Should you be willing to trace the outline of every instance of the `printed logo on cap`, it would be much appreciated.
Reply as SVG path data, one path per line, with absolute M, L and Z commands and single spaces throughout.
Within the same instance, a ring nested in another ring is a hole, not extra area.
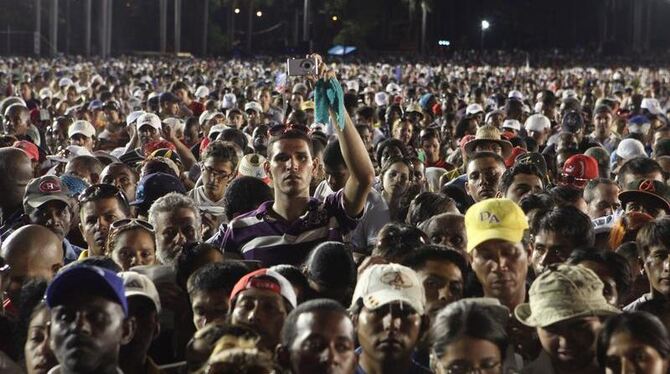
M 584 160 L 579 159 L 581 160 L 576 160 L 568 165 L 565 166 L 565 173 L 566 173 L 573 176 L 580 176 L 584 175 L 586 168 L 586 166 Z
M 493 213 L 486 211 L 484 211 L 480 213 L 480 221 L 483 222 L 488 222 L 489 224 L 500 223 L 500 219 Z
M 412 288 L 411 282 L 404 274 L 400 272 L 395 271 L 391 272 L 385 274 L 381 276 L 380 281 L 385 284 L 395 289 Z
M 38 187 L 39 191 L 43 193 L 49 193 L 62 192 L 61 187 L 59 182 L 52 180 L 45 180 L 40 183 Z
M 645 180 L 641 182 L 639 186 L 639 190 L 642 191 L 653 193 L 657 192 L 654 184 L 652 180 Z

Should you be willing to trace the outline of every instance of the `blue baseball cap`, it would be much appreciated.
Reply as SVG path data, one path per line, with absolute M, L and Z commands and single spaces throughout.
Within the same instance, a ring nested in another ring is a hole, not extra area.
M 177 192 L 182 194 L 186 194 L 186 189 L 180 180 L 174 175 L 159 172 L 146 175 L 139 181 L 136 192 L 136 199 L 129 205 L 140 206 L 149 206 L 158 199 L 172 192 Z
M 61 305 L 65 296 L 84 292 L 89 294 L 103 297 L 120 304 L 126 316 L 128 315 L 128 308 L 123 279 L 114 272 L 100 267 L 83 265 L 76 265 L 59 273 L 49 285 L 46 291 L 46 299 L 47 305 L 51 308 Z

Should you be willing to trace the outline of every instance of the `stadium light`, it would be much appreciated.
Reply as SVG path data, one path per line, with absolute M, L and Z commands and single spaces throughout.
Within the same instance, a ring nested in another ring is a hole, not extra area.
M 234 11 L 235 14 L 239 14 L 240 13 L 240 9 L 239 8 L 235 8 Z
M 263 14 L 262 11 L 261 12 L 260 10 L 256 12 L 256 16 L 258 17 L 262 17 Z
M 438 43 L 439 46 L 450 46 L 450 41 L 448 40 L 439 40 Z
M 338 21 L 338 17 L 335 15 L 333 15 L 332 18 L 331 18 L 333 22 L 337 22 Z
M 488 20 L 482 20 L 481 23 L 481 29 L 484 31 L 489 29 L 490 28 L 490 24 Z

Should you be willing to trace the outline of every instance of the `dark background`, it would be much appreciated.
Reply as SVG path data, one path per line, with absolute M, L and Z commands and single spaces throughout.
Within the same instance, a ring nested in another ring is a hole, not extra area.
M 530 51 L 558 49 L 567 50 L 580 49 L 589 53 L 607 55 L 630 55 L 665 52 L 670 46 L 670 0 L 423 0 L 428 8 L 425 50 L 421 46 L 422 0 L 311 0 L 311 44 L 302 40 L 302 18 L 303 0 L 209 0 L 207 49 L 203 51 L 204 0 L 182 0 L 182 24 L 181 51 L 199 55 L 225 56 L 230 55 L 294 53 L 312 50 L 322 52 L 334 44 L 357 45 L 361 54 L 385 54 L 389 53 L 437 55 L 456 50 L 483 49 L 518 49 Z M 160 48 L 158 0 L 113 0 L 112 55 L 132 53 L 140 51 L 157 52 Z M 0 55 L 33 55 L 33 32 L 35 28 L 35 0 L 0 0 Z M 65 54 L 84 54 L 83 0 L 59 0 L 58 52 Z M 42 1 L 42 56 L 49 52 L 49 1 Z M 173 0 L 168 0 L 167 27 L 167 52 L 174 52 L 173 33 L 174 11 Z M 99 10 L 93 0 L 92 29 L 92 54 L 98 54 Z M 246 35 L 249 6 L 252 2 L 254 13 L 261 9 L 263 17 L 253 17 L 252 51 L 247 50 Z M 487 19 L 492 25 L 482 38 L 480 26 L 482 19 Z M 450 40 L 450 47 L 438 47 L 438 40 Z M 239 14 L 232 13 L 235 8 L 241 9 Z

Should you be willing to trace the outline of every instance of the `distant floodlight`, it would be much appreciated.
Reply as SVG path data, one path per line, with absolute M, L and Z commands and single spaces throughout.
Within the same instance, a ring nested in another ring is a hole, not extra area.
M 486 30 L 490 28 L 490 24 L 489 21 L 486 20 L 482 20 L 481 22 L 481 26 L 482 30 Z
M 338 17 L 335 15 L 333 15 L 332 18 L 331 18 L 333 22 L 337 22 L 338 21 Z
M 438 45 L 443 46 L 450 46 L 450 41 L 448 40 L 439 40 L 438 43 Z
M 234 11 L 235 14 L 239 14 L 240 13 L 240 9 L 239 8 L 235 8 Z
M 262 11 L 257 11 L 256 14 L 257 17 L 262 17 L 263 14 Z

